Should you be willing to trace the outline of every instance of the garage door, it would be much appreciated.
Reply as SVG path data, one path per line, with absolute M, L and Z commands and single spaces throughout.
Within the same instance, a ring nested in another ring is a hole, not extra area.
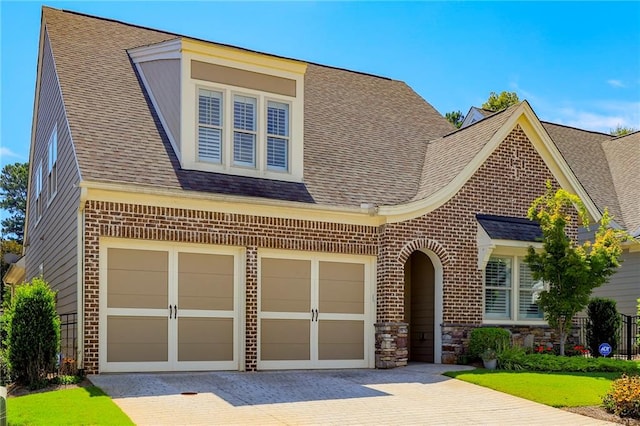
M 374 262 L 370 257 L 344 257 L 296 254 L 285 252 L 266 252 L 259 255 L 259 369 L 314 368 L 370 368 L 373 355 L 372 286 Z
M 103 241 L 101 245 L 101 278 L 100 371 L 105 372 L 139 371 L 238 370 L 238 286 L 241 252 L 237 249 L 220 248 L 212 249 L 196 246 L 161 246 L 135 241 Z

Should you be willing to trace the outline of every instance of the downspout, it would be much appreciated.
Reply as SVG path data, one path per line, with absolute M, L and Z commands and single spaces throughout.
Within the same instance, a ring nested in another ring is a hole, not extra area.
M 77 367 L 80 373 L 84 371 L 84 294 L 84 269 L 85 247 L 85 206 L 87 198 L 87 189 L 81 186 L 79 204 L 77 214 L 77 304 L 77 325 L 78 335 L 77 360 Z

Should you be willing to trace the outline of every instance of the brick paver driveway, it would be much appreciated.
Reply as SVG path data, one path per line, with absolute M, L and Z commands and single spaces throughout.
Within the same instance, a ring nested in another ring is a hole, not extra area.
M 229 425 L 473 425 L 477 424 L 498 425 L 595 425 L 608 423 L 564 411 L 442 376 L 441 372 L 469 368 L 461 366 L 424 364 L 415 364 L 407 367 L 387 370 L 274 371 L 249 373 L 231 372 L 132 374 L 119 374 L 90 376 L 90 380 L 109 394 L 131 419 L 138 425 L 218 424 Z

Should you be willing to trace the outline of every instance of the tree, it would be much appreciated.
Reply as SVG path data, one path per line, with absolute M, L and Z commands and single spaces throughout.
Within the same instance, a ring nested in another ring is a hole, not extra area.
M 28 163 L 16 163 L 5 165 L 0 173 L 0 208 L 7 210 L 10 216 L 1 221 L 2 230 L 2 235 L 18 241 L 22 244 L 24 232 L 24 227 L 26 208 L 28 177 Z
M 609 228 L 610 217 L 607 211 L 603 213 L 593 243 L 587 241 L 580 245 L 569 237 L 565 229 L 576 212 L 580 223 L 584 226 L 588 226 L 589 222 L 585 206 L 578 196 L 561 189 L 554 192 L 550 182 L 547 182 L 546 193 L 535 200 L 528 211 L 528 218 L 539 223 L 543 234 L 543 250 L 538 252 L 530 246 L 525 261 L 529 266 L 534 280 L 540 280 L 545 284 L 545 288 L 540 294 L 537 303 L 541 307 L 550 326 L 556 329 L 560 340 L 560 354 L 564 356 L 564 348 L 567 336 L 567 331 L 571 329 L 573 317 L 587 306 L 592 290 L 604 284 L 619 265 L 619 259 L 622 252 L 621 243 L 626 237 L 625 232 Z
M 487 101 L 483 104 L 481 108 L 496 112 L 505 109 L 510 106 L 516 104 L 520 101 L 518 95 L 514 92 L 510 92 L 504 91 L 497 95 L 496 92 L 491 92 L 489 97 Z
M 446 113 L 445 116 L 446 119 L 457 128 L 460 128 L 465 118 L 461 111 L 457 110 L 459 111 L 454 111 Z
M 614 129 L 610 130 L 610 134 L 614 136 L 623 136 L 637 131 L 639 130 L 631 127 L 627 127 L 619 125 Z

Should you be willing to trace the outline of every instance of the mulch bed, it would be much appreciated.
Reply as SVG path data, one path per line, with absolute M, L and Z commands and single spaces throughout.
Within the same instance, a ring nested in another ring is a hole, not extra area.
M 7 398 L 22 396 L 31 394 L 47 392 L 56 390 L 69 389 L 81 387 L 85 387 L 92 386 L 92 384 L 86 377 L 83 381 L 77 384 L 55 384 L 51 385 L 35 390 L 31 390 L 27 387 L 15 384 L 15 383 L 7 385 Z
M 640 426 L 640 419 L 622 418 L 614 414 L 608 413 L 603 407 L 599 406 L 586 406 L 582 407 L 569 407 L 563 408 L 563 410 L 586 416 L 605 421 L 632 426 Z

